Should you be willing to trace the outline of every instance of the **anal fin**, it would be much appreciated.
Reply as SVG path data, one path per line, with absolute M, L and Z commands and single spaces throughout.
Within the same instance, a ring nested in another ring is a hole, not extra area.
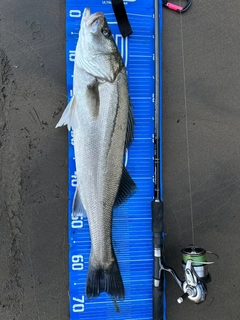
M 81 216 L 85 217 L 86 215 L 86 211 L 82 203 L 79 192 L 78 188 L 77 187 L 74 195 L 74 196 L 72 208 L 72 212 L 73 216 Z

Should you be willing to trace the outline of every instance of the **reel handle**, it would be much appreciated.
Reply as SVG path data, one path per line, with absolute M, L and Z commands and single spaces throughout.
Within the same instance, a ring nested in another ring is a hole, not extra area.
M 177 301 L 180 305 L 187 297 L 188 299 L 188 293 L 187 292 L 185 293 L 177 299 Z

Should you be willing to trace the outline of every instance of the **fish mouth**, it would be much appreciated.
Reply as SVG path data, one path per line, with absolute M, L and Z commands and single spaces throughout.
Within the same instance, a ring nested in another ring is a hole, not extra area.
M 92 14 L 86 18 L 85 17 L 85 22 L 87 27 L 92 27 L 97 20 L 103 20 L 104 18 L 104 17 L 103 13 L 99 12 L 95 12 L 97 13 Z

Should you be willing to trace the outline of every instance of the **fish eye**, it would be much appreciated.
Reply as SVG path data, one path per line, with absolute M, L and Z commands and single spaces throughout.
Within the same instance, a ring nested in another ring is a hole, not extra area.
M 101 33 L 102 31 L 102 33 L 105 37 L 109 37 L 111 34 L 111 33 L 110 29 L 106 28 L 102 28 Z

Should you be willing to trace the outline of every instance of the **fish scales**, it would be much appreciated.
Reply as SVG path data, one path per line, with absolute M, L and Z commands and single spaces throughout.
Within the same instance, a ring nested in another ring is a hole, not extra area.
M 123 161 L 125 149 L 131 142 L 133 135 L 133 124 L 132 107 L 129 99 L 128 86 L 125 67 L 106 21 L 102 13 L 90 14 L 90 9 L 86 8 L 83 15 L 76 51 L 76 56 L 74 68 L 74 74 L 73 97 L 64 112 L 57 126 L 66 125 L 73 130 L 76 167 L 78 181 L 73 203 L 73 214 L 81 214 L 86 213 L 88 219 L 91 239 L 91 249 L 89 261 L 89 267 L 86 286 L 86 293 L 88 298 L 94 298 L 104 291 L 116 299 L 124 299 L 124 287 L 115 254 L 112 245 L 112 223 L 113 207 L 120 204 L 135 192 L 136 186 L 124 166 Z
M 91 259 L 93 267 L 99 267 L 103 264 L 107 269 L 108 263 L 112 260 L 111 237 L 111 232 L 112 210 L 118 189 L 120 180 L 122 173 L 124 147 L 128 115 L 126 111 L 127 97 L 128 97 L 124 71 L 117 76 L 116 83 L 104 83 L 99 86 L 100 102 L 98 118 L 92 118 L 88 123 L 88 119 L 82 118 L 84 125 L 74 132 L 74 141 L 84 141 L 84 143 L 77 143 L 75 147 L 75 153 L 77 173 L 80 188 L 79 189 L 81 200 L 86 211 L 90 227 L 92 248 L 91 251 Z M 102 246 L 108 242 L 108 246 Z M 93 212 L 97 214 L 87 214 Z

